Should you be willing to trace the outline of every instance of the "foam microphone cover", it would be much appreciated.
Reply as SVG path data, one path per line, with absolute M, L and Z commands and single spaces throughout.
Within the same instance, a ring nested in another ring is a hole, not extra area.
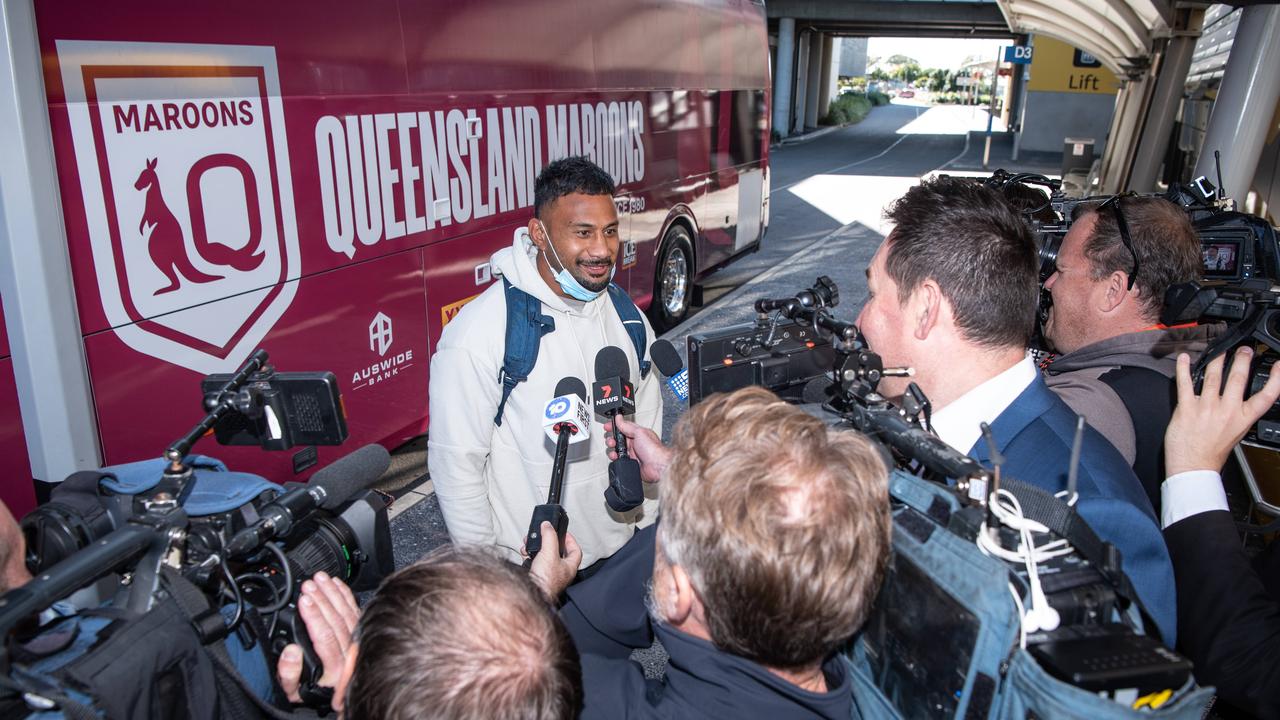
M 353 452 L 315 473 L 310 480 L 309 487 L 321 487 L 325 492 L 325 499 L 320 503 L 320 507 L 327 510 L 334 510 L 356 494 L 366 489 L 378 480 L 388 469 L 390 462 L 390 455 L 386 449 L 376 444 L 371 444 Z
M 570 376 L 564 378 L 557 384 L 554 394 L 555 397 L 562 397 L 570 395 L 576 395 L 582 400 L 586 401 L 586 388 L 583 381 L 575 377 Z
M 650 346 L 649 355 L 654 364 L 664 377 L 672 377 L 678 374 L 683 368 L 683 362 L 674 346 L 668 341 L 664 339 L 658 339 Z
M 615 346 L 606 346 L 599 351 L 595 359 L 595 377 L 597 381 L 607 378 L 616 377 L 624 381 L 629 381 L 629 364 L 625 351 Z
M 833 390 L 836 386 L 827 378 L 823 377 L 814 378 L 807 382 L 803 389 L 802 394 L 803 402 L 807 404 L 823 404 L 830 400 L 834 393 Z
M 609 507 L 616 512 L 620 513 L 630 511 L 644 502 L 643 483 L 641 479 L 639 463 L 634 458 L 622 457 L 609 464 L 608 473 L 609 485 L 605 492 L 605 498 Z

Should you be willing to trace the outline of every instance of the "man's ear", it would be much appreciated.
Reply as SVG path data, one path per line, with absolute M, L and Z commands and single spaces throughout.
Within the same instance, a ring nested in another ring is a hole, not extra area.
M 1133 293 L 1135 301 L 1138 290 L 1136 284 L 1131 292 L 1128 287 L 1128 275 L 1122 271 L 1117 270 L 1109 274 L 1104 281 L 1104 291 L 1098 301 L 1098 309 L 1104 313 L 1111 313 L 1121 306 L 1124 301 Z
M 655 565 L 655 600 L 659 606 L 666 622 L 677 627 L 687 622 L 693 612 L 696 598 L 687 574 L 681 567 L 666 562 Z
M 924 279 L 911 295 L 908 318 L 912 325 L 913 336 L 918 340 L 925 340 L 937 326 L 943 311 L 944 298 L 939 285 L 932 279 Z
M 532 242 L 539 251 L 545 251 L 547 239 L 542 224 L 538 219 L 535 218 L 530 220 L 527 226 L 527 231 Z
M 345 655 L 343 668 L 335 686 L 331 706 L 334 711 L 340 715 L 343 713 L 346 693 L 355 671 L 359 647 L 358 643 L 352 643 Z

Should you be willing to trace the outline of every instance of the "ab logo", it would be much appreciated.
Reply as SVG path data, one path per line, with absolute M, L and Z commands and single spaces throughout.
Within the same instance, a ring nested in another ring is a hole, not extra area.
M 103 311 L 118 337 L 133 350 L 204 374 L 234 369 L 262 340 L 292 302 L 301 268 L 281 95 L 273 47 L 73 41 L 56 42 L 95 271 Z

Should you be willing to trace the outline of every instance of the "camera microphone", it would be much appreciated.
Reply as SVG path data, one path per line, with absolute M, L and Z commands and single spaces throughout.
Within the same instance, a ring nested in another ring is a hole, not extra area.
M 541 526 L 544 521 L 550 523 L 555 530 L 559 543 L 560 557 L 565 556 L 565 539 L 568 523 L 568 516 L 561 502 L 565 469 L 569 444 L 587 441 L 590 431 L 590 414 L 585 399 L 586 391 L 585 384 L 577 377 L 565 377 L 556 385 L 554 398 L 548 402 L 544 410 L 544 429 L 556 442 L 547 502 L 537 506 L 533 510 L 525 543 L 528 558 L 525 563 L 526 568 L 542 548 L 543 540 Z
M 649 355 L 654 364 L 667 380 L 667 386 L 680 401 L 688 401 L 689 395 L 689 384 L 688 373 L 678 353 L 672 343 L 664 339 L 658 339 L 650 346 Z
M 629 381 L 629 362 L 625 353 L 619 347 L 607 346 L 598 351 L 595 361 L 595 373 L 596 381 L 593 386 L 593 399 L 595 412 L 612 421 L 618 416 L 635 413 L 634 391 Z M 627 454 L 626 439 L 614 421 L 613 434 L 618 458 L 610 462 L 608 469 L 609 485 L 605 492 L 605 498 L 610 508 L 617 512 L 627 512 L 640 505 L 644 499 L 639 463 Z
M 377 481 L 390 466 L 390 454 L 380 445 L 372 444 L 357 450 L 315 473 L 308 484 L 291 488 L 262 508 L 259 521 L 235 534 L 226 546 L 227 556 L 238 556 L 255 550 L 270 539 L 287 536 L 296 522 L 318 508 L 333 511 L 357 493 Z

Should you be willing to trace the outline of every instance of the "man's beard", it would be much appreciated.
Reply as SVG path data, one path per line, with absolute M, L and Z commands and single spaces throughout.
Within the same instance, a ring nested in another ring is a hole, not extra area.
M 658 623 L 666 625 L 669 624 L 662 611 L 659 603 L 654 595 L 654 588 L 651 578 L 646 584 L 644 599 L 645 606 L 651 619 Z
M 591 279 L 584 274 L 572 273 L 577 281 L 588 290 L 592 292 L 602 292 L 609 285 L 612 279 L 609 275 L 598 281 Z M 593 264 L 588 263 L 576 262 L 577 270 L 586 266 L 598 266 Z M 606 268 L 612 265 L 611 263 L 598 265 Z

